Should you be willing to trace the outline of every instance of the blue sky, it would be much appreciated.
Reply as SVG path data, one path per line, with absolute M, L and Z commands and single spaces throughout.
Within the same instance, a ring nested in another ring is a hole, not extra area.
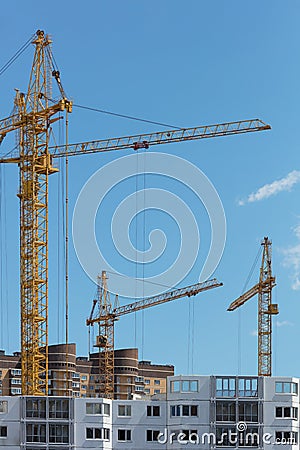
M 53 50 L 65 90 L 74 103 L 183 127 L 219 123 L 258 117 L 273 126 L 271 131 L 151 148 L 156 152 L 165 152 L 185 159 L 201 169 L 215 187 L 224 206 L 227 224 L 227 238 L 223 257 L 214 275 L 225 285 L 191 301 L 183 300 L 148 310 L 133 317 L 124 317 L 116 325 L 116 347 L 140 346 L 140 357 L 160 363 L 173 363 L 178 373 L 256 373 L 257 345 L 255 333 L 257 320 L 257 300 L 253 299 L 239 312 L 230 313 L 225 310 L 230 302 L 240 295 L 263 237 L 268 235 L 273 243 L 273 269 L 278 281 L 273 293 L 274 302 L 279 302 L 280 314 L 274 320 L 273 374 L 299 376 L 300 366 L 296 346 L 299 340 L 300 238 L 299 198 L 300 186 L 298 147 L 300 65 L 299 60 L 299 23 L 300 7 L 297 1 L 253 1 L 249 4 L 235 0 L 189 1 L 89 1 L 84 4 L 54 1 L 49 4 L 31 1 L 6 3 L 2 10 L 0 67 L 4 64 L 37 29 L 43 29 L 53 37 Z M 18 175 L 16 167 L 1 167 L 1 317 L 0 346 L 11 352 L 19 349 L 19 309 L 18 202 L 17 197 Z M 172 181 L 149 175 L 144 178 L 140 167 L 140 175 L 114 192 L 97 219 L 96 226 L 105 225 L 106 234 L 98 229 L 97 240 L 107 242 L 107 254 L 114 255 L 108 242 L 110 218 L 119 200 L 145 185 L 170 190 L 187 203 L 197 218 L 201 234 L 200 254 L 195 266 L 179 286 L 196 282 L 211 240 L 209 223 L 203 207 L 186 188 Z M 64 170 L 50 180 L 50 344 L 63 340 L 62 233 L 62 186 Z M 70 142 L 76 142 L 160 130 L 158 126 L 90 112 L 75 107 L 70 119 Z M 87 334 L 85 320 L 89 313 L 96 287 L 81 268 L 71 244 L 70 255 L 70 341 L 77 341 L 79 354 L 87 354 Z M 162 227 L 170 243 L 163 258 L 157 261 L 158 272 L 173 258 L 180 243 L 176 223 L 165 214 L 150 215 L 138 217 L 129 232 L 141 250 L 146 242 L 142 228 L 146 225 L 147 236 L 151 229 Z M 29 48 L 0 78 L 0 111 L 3 118 L 11 113 L 15 88 L 26 90 L 34 48 Z M 112 153 L 70 159 L 70 213 L 83 186 L 95 171 L 123 155 Z M 129 266 L 122 260 L 120 270 L 140 273 L 141 267 Z M 15 144 L 13 139 L 2 144 L 1 152 L 6 153 Z M 248 287 L 257 282 L 259 270 L 257 266 Z M 57 142 L 63 143 L 62 131 L 58 129 Z

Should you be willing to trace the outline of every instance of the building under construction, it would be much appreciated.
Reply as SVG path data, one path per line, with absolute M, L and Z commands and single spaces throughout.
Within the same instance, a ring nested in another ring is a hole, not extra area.
M 17 151 L 1 155 L 0 164 L 17 164 L 20 172 L 20 275 L 21 351 L 10 355 L 0 352 L 1 395 L 0 406 L 0 447 L 12 450 L 63 450 L 96 448 L 111 449 L 179 449 L 183 444 L 192 449 L 197 443 L 202 449 L 251 447 L 260 448 L 278 448 L 279 444 L 299 449 L 299 379 L 272 377 L 271 355 L 272 315 L 278 313 L 277 305 L 272 304 L 271 291 L 276 282 L 271 272 L 270 241 L 265 238 L 259 283 L 229 306 L 231 311 L 258 294 L 258 376 L 174 376 L 174 367 L 170 365 L 157 365 L 147 361 L 139 361 L 137 349 L 114 350 L 114 324 L 121 316 L 178 299 L 191 296 L 223 285 L 214 279 L 121 306 L 111 304 L 104 271 L 98 286 L 98 293 L 86 325 L 98 327 L 96 342 L 97 351 L 86 357 L 76 356 L 76 344 L 68 342 L 68 239 L 65 246 L 66 284 L 66 338 L 63 344 L 49 345 L 48 334 L 49 273 L 48 213 L 49 177 L 58 171 L 53 162 L 58 158 L 125 149 L 147 149 L 151 146 L 269 130 L 270 126 L 258 119 L 245 120 L 198 127 L 167 130 L 154 133 L 85 142 L 75 144 L 51 145 L 52 127 L 64 114 L 67 129 L 69 115 L 72 111 L 72 103 L 67 97 L 63 88 L 60 75 L 51 51 L 51 38 L 39 29 L 31 42 L 36 46 L 27 93 L 17 91 L 12 115 L 0 121 L 0 142 L 11 132 L 17 131 Z M 52 98 L 52 78 L 58 89 L 58 98 Z M 66 234 L 68 238 L 68 214 L 66 214 Z
M 79 450 L 100 448 L 107 450 L 174 449 L 178 450 L 183 447 L 189 449 L 199 448 L 206 450 L 218 448 L 227 449 L 237 448 L 282 449 L 295 450 L 299 448 L 299 378 L 282 377 L 218 376 L 173 376 L 168 378 L 166 393 L 156 395 L 144 400 L 116 400 L 95 398 L 45 397 L 30 396 L 2 397 L 0 405 L 0 447 L 12 450 L 59 450 Z
M 91 353 L 88 357 L 76 356 L 76 344 L 69 344 L 67 356 L 65 344 L 49 346 L 48 396 L 68 396 L 76 398 L 92 398 L 100 396 L 100 371 L 99 352 Z M 174 366 L 153 364 L 149 361 L 138 361 L 138 348 L 115 350 L 114 360 L 114 398 L 125 400 L 137 398 L 148 397 L 152 395 L 166 392 L 166 381 L 168 376 L 174 375 Z M 1 389 L 0 396 L 14 396 L 22 394 L 21 386 L 22 370 L 20 352 L 16 352 L 12 355 L 6 355 L 4 351 L 0 351 L 0 383 Z M 66 359 L 68 363 L 68 380 L 66 376 Z

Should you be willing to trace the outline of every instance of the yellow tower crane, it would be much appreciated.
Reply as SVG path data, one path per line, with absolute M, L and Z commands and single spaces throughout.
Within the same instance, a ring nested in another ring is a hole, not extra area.
M 258 375 L 268 377 L 272 375 L 272 315 L 277 315 L 279 312 L 278 305 L 272 303 L 272 288 L 276 285 L 274 276 L 272 276 L 271 257 L 271 242 L 266 236 L 261 244 L 263 248 L 262 260 L 260 270 L 259 282 L 254 286 L 230 304 L 228 311 L 233 311 L 242 305 L 254 296 L 258 294 Z
M 109 296 L 109 292 L 107 286 L 107 279 L 106 272 L 102 271 L 102 276 L 98 278 L 98 283 L 97 298 L 93 302 L 92 309 L 89 317 L 85 323 L 89 326 L 99 323 L 99 332 L 96 338 L 96 347 L 99 347 L 99 381 L 100 379 L 99 390 L 100 396 L 110 398 L 114 398 L 114 324 L 121 316 L 142 310 L 181 298 L 194 296 L 201 292 L 222 286 L 223 284 L 214 279 L 199 283 L 186 287 L 169 291 L 159 295 L 147 298 L 122 306 L 112 306 Z
M 60 119 L 59 114 L 63 111 L 67 116 L 72 110 L 72 102 L 67 99 L 61 84 L 59 71 L 55 68 L 51 48 L 51 38 L 39 29 L 32 43 L 36 46 L 27 93 L 17 92 L 13 114 L 0 121 L 0 143 L 10 131 L 18 130 L 18 150 L 0 158 L 0 163 L 17 163 L 20 170 L 20 185 L 19 189 L 20 207 L 20 272 L 22 391 L 22 395 L 47 395 L 48 391 L 48 176 L 58 171 L 52 164 L 53 158 L 132 148 L 136 150 L 154 145 L 246 133 L 267 130 L 271 127 L 258 119 L 225 123 L 214 125 L 163 131 L 152 133 L 58 146 L 50 146 L 51 128 L 52 124 Z M 51 77 L 54 77 L 59 88 L 60 100 L 53 102 L 51 91 Z

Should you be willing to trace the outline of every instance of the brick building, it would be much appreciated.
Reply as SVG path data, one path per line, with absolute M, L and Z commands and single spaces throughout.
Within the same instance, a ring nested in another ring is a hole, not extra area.
M 68 345 L 68 353 L 66 344 L 51 345 L 48 349 L 48 358 L 49 396 L 69 396 L 81 398 L 90 397 L 99 397 L 99 352 L 91 353 L 88 357 L 76 356 L 76 344 L 72 343 Z M 138 348 L 115 350 L 115 399 L 133 399 L 139 396 L 152 395 L 166 392 L 166 380 L 168 376 L 174 375 L 174 366 L 153 364 L 149 361 L 138 362 Z M 21 395 L 21 356 L 19 352 L 7 356 L 4 351 L 0 351 L 0 396 Z

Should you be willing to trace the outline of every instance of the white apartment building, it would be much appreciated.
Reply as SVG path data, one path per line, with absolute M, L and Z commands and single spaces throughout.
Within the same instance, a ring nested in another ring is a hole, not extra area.
M 26 397 L 18 396 L 0 397 L 0 449 L 21 450 L 59 450 L 82 449 L 163 450 L 228 448 L 293 449 L 299 449 L 299 379 L 286 377 L 214 376 L 172 376 L 167 379 L 167 393 L 131 400 L 112 400 L 96 398 L 40 397 Z

